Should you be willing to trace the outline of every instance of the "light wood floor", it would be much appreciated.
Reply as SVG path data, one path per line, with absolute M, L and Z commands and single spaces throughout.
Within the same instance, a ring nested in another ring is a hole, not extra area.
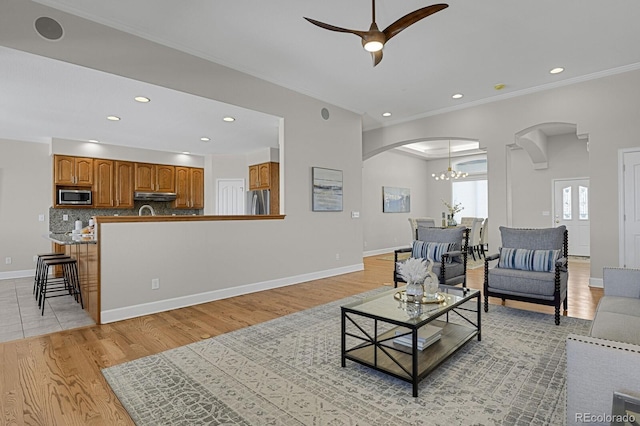
M 369 290 L 384 285 L 392 285 L 393 261 L 385 260 L 386 255 L 365 258 L 365 271 L 227 299 L 101 326 L 93 326 L 0 344 L 0 425 L 133 425 L 132 421 L 103 378 L 100 369 L 163 351 Z M 603 290 L 588 288 L 589 263 L 570 262 L 569 308 L 568 315 L 592 320 L 592 316 Z M 468 271 L 468 286 L 475 288 L 482 288 L 483 268 Z M 507 301 L 505 305 L 552 313 L 554 308 Z

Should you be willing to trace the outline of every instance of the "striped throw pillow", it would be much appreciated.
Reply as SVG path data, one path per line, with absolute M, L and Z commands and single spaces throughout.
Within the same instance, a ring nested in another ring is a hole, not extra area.
M 415 240 L 413 244 L 412 257 L 417 258 L 432 259 L 435 263 L 440 262 L 443 254 L 452 251 L 456 250 L 456 243 L 437 243 L 427 242 L 419 240 Z M 447 258 L 447 262 L 451 263 L 451 258 Z
M 503 268 L 515 269 L 531 271 L 548 272 L 553 271 L 557 260 L 559 258 L 560 250 L 536 250 L 505 248 L 501 248 L 498 267 Z

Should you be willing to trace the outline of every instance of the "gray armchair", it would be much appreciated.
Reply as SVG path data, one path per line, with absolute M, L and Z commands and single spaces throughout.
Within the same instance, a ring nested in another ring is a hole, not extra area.
M 405 282 L 398 272 L 399 254 L 410 253 L 413 258 L 423 258 L 432 257 L 434 261 L 433 272 L 438 275 L 440 284 L 452 285 L 461 284 L 466 288 L 467 251 L 469 232 L 466 227 L 445 228 L 425 227 L 419 226 L 417 230 L 417 238 L 413 243 L 413 247 L 395 250 L 394 286 L 398 287 L 398 282 Z
M 488 313 L 488 300 L 489 296 L 520 301 L 555 306 L 555 322 L 557 326 L 560 321 L 560 307 L 562 303 L 565 312 L 567 308 L 567 291 L 568 271 L 567 267 L 568 245 L 568 233 L 565 226 L 554 228 L 532 229 L 521 229 L 500 227 L 502 242 L 500 253 L 485 257 L 484 296 L 484 310 Z M 498 260 L 498 264 L 493 267 L 489 267 L 489 262 Z

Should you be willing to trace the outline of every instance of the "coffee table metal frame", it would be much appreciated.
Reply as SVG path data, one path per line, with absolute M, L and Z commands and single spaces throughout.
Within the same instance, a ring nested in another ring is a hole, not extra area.
M 400 311 L 408 307 L 410 312 L 416 305 L 394 299 L 394 294 L 403 288 L 394 289 L 377 296 L 341 307 L 341 359 L 342 367 L 346 367 L 347 359 L 372 368 L 412 384 L 414 397 L 418 396 L 418 383 L 438 366 L 476 336 L 481 342 L 481 294 L 479 290 L 441 285 L 439 292 L 445 296 L 445 302 L 435 305 L 420 305 L 423 313 L 413 319 L 404 311 L 405 318 L 394 312 L 388 315 L 376 312 L 376 305 L 387 308 L 386 303 L 396 307 Z M 443 328 L 440 340 L 423 350 L 418 349 L 418 330 L 429 323 Z M 404 327 L 404 336 L 412 335 L 412 347 L 401 345 L 393 342 L 398 327 Z M 464 324 L 449 322 L 449 314 L 456 314 Z M 360 342 L 354 346 L 347 348 L 347 336 Z M 367 331 L 363 321 L 373 320 L 373 331 Z M 347 330 L 347 323 L 353 324 L 358 334 Z M 468 305 L 475 298 L 475 309 L 471 309 Z M 470 313 L 476 313 L 475 321 Z

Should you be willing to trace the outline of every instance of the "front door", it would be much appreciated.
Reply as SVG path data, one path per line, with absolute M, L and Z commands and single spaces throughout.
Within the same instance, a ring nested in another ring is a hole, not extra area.
M 217 215 L 245 215 L 245 190 L 244 179 L 218 179 L 217 184 Z
M 570 179 L 554 180 L 554 227 L 565 225 L 568 231 L 568 238 L 569 244 L 568 251 L 569 255 L 578 256 L 590 256 L 590 228 L 589 205 L 589 178 L 580 178 L 578 179 Z

